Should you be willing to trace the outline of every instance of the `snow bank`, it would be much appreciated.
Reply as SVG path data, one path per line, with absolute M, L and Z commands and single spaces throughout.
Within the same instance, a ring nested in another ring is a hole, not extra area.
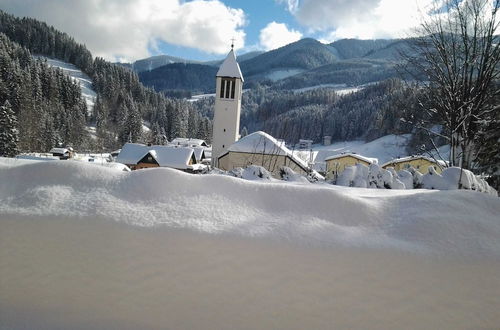
M 53 161 L 14 166 L 0 167 L 0 219 L 12 215 L 44 217 L 101 218 L 147 227 L 164 226 L 171 228 L 183 228 L 206 233 L 223 233 L 291 240 L 311 244 L 393 247 L 401 249 L 472 254 L 479 253 L 492 253 L 500 256 L 500 220 L 500 203 L 498 198 L 465 191 L 438 192 L 429 190 L 373 190 L 346 188 L 329 185 L 293 185 L 278 181 L 267 183 L 248 181 L 221 175 L 192 175 L 170 169 L 160 168 L 128 172 L 76 162 Z M 260 178 L 261 172 L 255 167 L 243 174 Z
M 21 160 L 8 163 L 0 161 L 0 328 L 13 329 L 297 329 L 400 329 L 402 324 L 409 329 L 494 329 L 500 322 L 500 241 L 499 198 L 467 191 L 407 190 L 382 190 L 339 187 L 326 184 L 292 184 L 277 180 L 243 180 L 225 175 L 191 175 L 165 168 L 123 172 L 82 162 L 64 161 L 41 162 Z

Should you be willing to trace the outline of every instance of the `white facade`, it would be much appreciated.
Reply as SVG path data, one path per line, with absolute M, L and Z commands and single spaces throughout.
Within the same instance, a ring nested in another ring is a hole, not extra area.
M 233 50 L 231 50 L 219 69 L 216 76 L 216 94 L 213 126 L 212 149 L 212 166 L 218 167 L 218 158 L 227 152 L 228 148 L 239 139 L 239 129 L 241 105 L 243 78 Z

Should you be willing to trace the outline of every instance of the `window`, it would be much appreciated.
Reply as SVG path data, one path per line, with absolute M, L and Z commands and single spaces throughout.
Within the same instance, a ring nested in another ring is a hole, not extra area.
M 235 78 L 222 78 L 221 81 L 221 85 L 219 97 L 222 98 L 230 99 L 234 99 L 235 98 L 236 80 Z
M 226 80 L 226 85 L 225 98 L 229 98 L 230 94 L 231 81 L 230 80 Z
M 226 132 L 226 129 L 223 129 L 224 132 Z
M 221 83 L 220 98 L 224 98 L 225 88 L 226 81 L 227 80 L 223 79 L 222 78 Z

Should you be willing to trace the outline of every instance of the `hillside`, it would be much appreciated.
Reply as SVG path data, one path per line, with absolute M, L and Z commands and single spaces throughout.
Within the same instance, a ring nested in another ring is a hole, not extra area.
M 384 80 L 389 78 L 398 77 L 398 74 L 395 69 L 396 63 L 384 60 L 375 60 L 360 58 L 362 59 L 354 59 L 337 61 L 334 63 L 318 67 L 283 79 L 277 83 L 278 88 L 283 89 L 295 89 L 327 84 L 344 84 L 350 86 L 355 86 Z
M 405 44 L 399 40 L 369 40 L 343 39 L 327 45 L 313 39 L 306 38 L 277 49 L 266 52 L 251 52 L 238 56 L 238 60 L 247 84 L 251 86 L 256 82 L 264 82 L 282 89 L 295 89 L 327 84 L 343 84 L 351 86 L 374 82 L 397 76 L 394 67 L 398 59 L 400 46 Z M 182 66 L 172 66 L 151 74 L 140 74 L 141 81 L 148 86 L 152 86 L 159 90 L 189 90 L 194 93 L 201 92 L 212 92 L 214 86 L 213 82 L 204 80 L 202 76 L 210 71 L 205 67 L 193 65 L 202 64 L 217 67 L 222 61 L 211 61 L 203 63 L 190 63 L 190 61 L 183 61 L 186 66 L 183 71 Z M 183 60 L 166 56 L 157 56 L 135 62 L 133 66 L 136 71 L 150 71 L 163 64 Z
M 67 75 L 69 75 L 74 81 L 78 83 L 81 89 L 82 96 L 86 103 L 88 113 L 88 117 L 92 115 L 94 106 L 96 99 L 97 94 L 92 88 L 93 83 L 90 77 L 74 65 L 60 60 L 54 59 L 49 58 L 41 56 L 35 56 L 35 58 L 39 59 L 44 62 L 46 62 L 49 66 L 57 68 L 63 71 Z
M 218 67 L 222 63 L 223 59 L 219 60 L 205 61 L 199 61 L 186 59 L 184 58 L 167 55 L 157 55 L 147 58 L 138 60 L 131 63 L 118 63 L 121 65 L 130 68 L 138 73 L 146 71 L 150 71 L 165 65 L 177 63 L 190 64 L 199 64 L 213 66 Z M 250 59 L 259 55 L 263 53 L 262 51 L 253 51 L 251 52 L 245 53 L 238 56 L 238 60 L 241 62 Z
M 405 86 L 403 82 L 394 79 L 390 79 L 379 83 L 366 85 L 355 92 L 339 95 L 333 87 L 327 88 L 309 89 L 304 91 L 286 90 L 260 87 L 246 91 L 243 95 L 240 128 L 246 127 L 249 132 L 263 130 L 275 137 L 283 139 L 289 143 L 295 143 L 300 139 L 311 139 L 316 142 L 321 142 L 324 135 L 331 135 L 334 141 L 341 141 L 365 138 L 370 140 L 390 134 L 399 134 L 412 132 L 414 126 L 400 121 L 404 111 L 408 113 L 415 113 L 415 118 L 421 115 L 415 108 L 415 91 Z M 193 103 L 199 112 L 212 117 L 213 105 L 213 99 L 202 99 Z
M 215 78 L 218 68 L 213 66 L 198 64 L 190 64 L 176 63 L 162 66 L 150 71 L 144 71 L 139 73 L 139 80 L 146 86 L 154 88 L 157 91 L 172 90 L 176 89 L 187 90 L 194 92 L 213 92 L 215 89 Z
M 133 71 L 100 58 L 93 59 L 92 54 L 82 45 L 77 43 L 68 35 L 53 28 L 42 22 L 29 18 L 20 19 L 0 11 L 0 55 L 4 60 L 0 61 L 0 103 L 8 101 L 18 119 L 20 142 L 19 147 L 20 151 L 46 151 L 58 144 L 69 145 L 79 149 L 94 150 L 115 150 L 126 141 L 138 141 L 147 142 L 155 140 L 159 136 L 166 136 L 170 139 L 177 137 L 198 137 L 210 140 L 211 122 L 194 111 L 188 102 L 171 99 L 144 86 Z M 86 75 L 87 85 L 92 81 L 92 88 L 96 93 L 93 111 L 89 110 L 82 98 L 80 87 L 69 78 L 69 82 L 63 81 L 64 73 L 48 72 L 46 63 L 33 63 L 32 54 L 45 56 L 71 64 Z M 84 129 L 86 125 L 95 126 L 97 139 L 91 139 Z M 143 130 L 142 121 L 148 121 L 152 128 L 151 132 Z M 39 41 L 47 40 L 46 44 Z
M 412 53 L 412 50 L 410 46 L 411 42 L 411 39 L 403 39 L 401 40 L 397 40 L 385 46 L 378 49 L 374 49 L 364 55 L 365 58 L 374 59 L 381 59 L 395 61 L 401 61 L 401 53 Z
M 155 56 L 133 62 L 131 65 L 132 69 L 137 72 L 150 71 L 162 66 L 175 63 L 200 63 L 197 61 L 187 60 L 182 58 L 166 55 L 159 55 Z
M 240 62 L 240 65 L 243 75 L 247 78 L 266 74 L 273 70 L 277 70 L 298 69 L 305 70 L 332 63 L 338 59 L 336 57 L 331 50 L 330 50 L 317 40 L 307 38 L 274 50 L 264 53 L 246 61 Z

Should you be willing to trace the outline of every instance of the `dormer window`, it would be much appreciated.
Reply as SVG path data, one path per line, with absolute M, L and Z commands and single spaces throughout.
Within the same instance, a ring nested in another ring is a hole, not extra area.
M 235 83 L 236 79 L 234 78 L 223 78 L 221 79 L 220 98 L 233 99 L 235 98 L 235 89 L 236 85 Z

